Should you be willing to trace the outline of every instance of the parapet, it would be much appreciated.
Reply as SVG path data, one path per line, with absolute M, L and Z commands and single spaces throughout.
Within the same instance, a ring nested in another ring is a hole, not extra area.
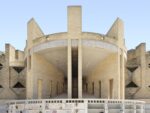
M 108 34 L 103 35 L 99 33 L 87 32 L 83 32 L 82 29 L 82 7 L 80 6 L 68 6 L 68 19 L 67 28 L 68 28 L 67 32 L 60 32 L 52 34 L 46 35 L 43 32 L 35 20 L 35 19 L 32 18 L 28 23 L 28 34 L 26 51 L 27 52 L 33 47 L 40 44 L 51 41 L 56 40 L 64 40 L 71 39 L 75 40 L 79 39 L 86 40 L 92 40 L 103 41 L 107 43 L 110 43 L 120 48 L 126 52 L 126 50 L 124 38 L 124 26 L 123 21 L 119 18 L 117 18 L 115 22 L 114 22 L 112 26 L 107 33 Z
M 127 64 L 132 64 L 133 61 L 135 65 L 136 62 L 137 65 L 141 65 L 142 62 L 144 62 L 143 57 L 147 62 L 150 56 L 150 52 L 148 51 L 146 51 L 146 43 L 141 43 L 134 49 L 128 50 L 127 55 L 128 60 Z
M 7 57 L 9 62 L 9 66 L 24 66 L 24 52 L 19 50 L 16 50 L 12 45 L 8 44 L 6 44 L 5 47 L 5 51 L 6 57 Z

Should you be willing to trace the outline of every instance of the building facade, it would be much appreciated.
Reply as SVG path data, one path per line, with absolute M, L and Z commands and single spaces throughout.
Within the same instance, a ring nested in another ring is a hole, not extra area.
M 150 79 L 149 75 L 150 71 L 150 52 L 147 52 L 146 49 L 146 44 L 144 43 L 142 43 L 139 45 L 134 49 L 128 51 L 128 58 L 126 66 L 126 97 L 128 99 L 146 99 L 146 100 L 150 99 L 150 89 L 149 91 L 150 85 Z
M 145 46 L 143 43 L 134 50 L 129 50 L 128 53 L 125 46 L 124 37 L 124 28 L 123 21 L 118 17 L 110 29 L 105 35 L 91 32 L 82 32 L 82 12 L 80 6 L 68 6 L 68 22 L 67 24 L 68 28 L 67 32 L 61 32 L 53 34 L 47 35 L 44 34 L 34 19 L 30 20 L 27 25 L 27 39 L 26 46 L 24 51 L 17 50 L 9 44 L 5 44 L 5 52 L 0 53 L 0 99 L 38 99 L 61 98 L 92 98 L 115 99 L 123 99 L 127 98 L 134 99 L 139 99 L 143 98 L 143 95 L 148 95 L 144 98 L 149 99 L 149 87 L 150 87 L 148 74 L 150 66 L 150 53 L 145 51 Z

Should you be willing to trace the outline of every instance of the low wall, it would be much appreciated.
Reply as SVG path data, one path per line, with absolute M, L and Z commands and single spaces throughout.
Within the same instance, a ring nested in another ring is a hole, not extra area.
M 144 104 L 145 106 L 145 102 L 141 101 L 127 100 L 117 100 L 99 99 L 43 99 L 39 100 L 23 100 L 11 101 L 7 102 L 8 107 L 6 107 L 8 111 L 8 113 L 145 113 Z M 5 113 L 7 112 L 3 112 L 1 113 Z M 149 113 L 149 112 L 145 112 L 147 113 Z

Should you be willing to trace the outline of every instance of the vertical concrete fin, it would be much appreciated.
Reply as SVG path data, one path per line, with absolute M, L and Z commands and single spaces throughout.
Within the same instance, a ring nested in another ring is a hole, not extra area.
M 83 84 L 82 81 L 83 83 L 82 78 L 83 78 L 82 75 L 82 58 L 83 60 L 82 53 L 82 42 L 80 38 L 78 41 L 78 98 L 82 98 L 82 92 L 83 94 L 82 87 L 83 89 L 82 84 Z
M 7 43 L 5 45 L 5 50 L 7 54 L 6 55 L 7 57 L 6 58 L 8 59 L 8 63 L 13 62 L 11 61 L 15 61 L 15 52 L 16 50 L 11 44 Z M 10 65 L 10 64 L 9 63 L 9 65 Z
M 30 19 L 27 25 L 28 39 L 28 40 L 32 40 L 39 37 L 43 36 L 45 34 L 43 32 L 33 17 L 32 19 Z
M 68 33 L 75 34 L 77 34 L 81 33 L 82 29 L 82 15 L 81 6 L 68 6 Z
M 136 51 L 138 51 L 139 53 L 137 54 L 141 54 L 141 53 L 145 55 L 146 49 L 146 43 L 141 43 L 136 47 Z M 139 52 L 139 51 L 140 51 L 141 52 Z
M 68 98 L 72 98 L 72 52 L 71 43 L 71 39 L 68 39 L 68 43 L 67 54 L 67 64 L 68 70 L 67 68 L 68 73 L 67 71 L 68 75 L 67 73 L 68 81 L 68 89 L 67 87 L 68 91 Z
M 5 45 L 5 56 L 6 64 L 9 65 L 10 57 L 10 51 L 9 53 L 10 49 L 10 45 L 11 44 L 7 43 Z
M 117 18 L 115 22 L 114 22 L 112 26 L 109 30 L 106 35 L 109 37 L 111 37 L 118 40 L 118 43 L 119 45 L 122 44 L 124 45 L 124 26 L 123 21 L 119 18 Z
M 139 59 L 138 62 L 139 65 L 140 63 L 140 79 L 141 81 L 140 80 L 141 86 L 141 87 L 145 87 L 145 82 L 147 81 L 145 81 L 147 78 L 145 70 L 147 68 L 146 55 L 145 56 L 146 50 L 146 43 L 143 43 L 139 44 L 136 48 L 136 56 L 141 56 L 137 59 Z

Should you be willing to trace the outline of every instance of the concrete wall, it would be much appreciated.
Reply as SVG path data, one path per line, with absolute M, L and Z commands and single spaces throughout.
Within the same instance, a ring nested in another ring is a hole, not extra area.
M 33 18 L 28 22 L 27 35 L 28 35 L 27 40 L 27 44 L 25 49 L 25 53 L 17 50 L 12 46 L 8 44 L 6 52 L 6 71 L 1 73 L 6 76 L 4 81 L 8 89 L 11 89 L 13 94 L 10 93 L 11 96 L 12 94 L 14 99 L 19 97 L 21 98 L 25 97 L 19 93 L 24 89 L 20 90 L 12 89 L 16 82 L 20 82 L 22 85 L 26 85 L 26 97 L 31 99 L 34 98 L 49 98 L 50 96 L 54 97 L 58 95 L 58 93 L 62 93 L 62 85 L 64 81 L 64 77 L 63 73 L 50 62 L 46 60 L 43 56 L 35 53 L 31 51 L 34 47 L 42 43 L 48 42 L 52 40 L 68 39 L 71 43 L 72 39 L 79 39 L 81 42 L 81 39 L 102 40 L 107 43 L 111 43 L 117 47 L 119 51 L 122 51 L 121 56 L 123 52 L 123 59 L 126 55 L 126 50 L 124 42 L 124 34 L 123 21 L 118 18 L 114 23 L 106 35 L 95 33 L 82 32 L 82 12 L 80 6 L 72 6 L 68 8 L 68 31 L 64 33 L 60 33 L 51 35 L 44 35 L 44 34 L 36 22 Z M 95 96 L 98 97 L 98 80 L 101 80 L 102 90 L 102 98 L 110 98 L 108 88 L 110 79 L 113 79 L 113 85 L 114 83 L 113 92 L 113 98 L 124 98 L 123 93 L 124 95 L 124 69 L 123 71 L 124 63 L 122 60 L 120 63 L 120 53 L 118 52 L 107 57 L 94 68 L 91 74 L 87 78 L 90 85 L 94 80 L 95 86 Z M 80 68 L 79 74 L 80 76 L 79 90 L 82 91 L 82 69 Z M 15 73 L 14 67 L 24 67 L 24 70 L 20 73 Z M 68 77 L 72 78 L 71 77 L 71 65 L 68 65 Z M 81 44 L 79 44 L 80 48 L 80 57 L 82 57 L 82 49 Z M 82 58 L 79 58 L 80 62 L 78 67 L 82 67 Z M 71 89 L 71 80 L 68 83 L 69 88 Z M 71 57 L 71 52 L 70 54 L 68 50 L 68 58 Z M 68 43 L 67 47 L 71 49 L 71 45 Z M 89 93 L 91 93 L 91 87 L 89 84 Z M 59 84 L 59 91 L 56 90 Z M 52 88 L 50 86 L 52 80 Z M 80 97 L 83 96 L 79 93 Z M 26 61 L 27 65 L 24 65 Z M 25 94 L 25 90 L 22 92 Z M 39 93 L 38 90 L 42 90 Z M 50 93 L 52 89 L 52 94 Z M 70 58 L 67 63 L 68 63 Z
M 62 93 L 63 93 L 63 89 L 64 77 L 63 73 L 60 71 L 49 62 L 41 56 L 37 54 L 33 54 L 32 60 L 33 60 L 31 65 L 32 65 L 33 68 L 32 69 L 33 75 L 32 75 L 34 79 L 33 79 L 32 83 L 33 81 L 33 98 L 39 98 L 41 97 L 38 97 L 38 80 L 41 80 L 42 82 L 42 96 L 41 98 L 46 98 L 55 97 Z M 58 92 L 57 89 L 57 83 L 58 85 Z
M 101 98 L 110 98 L 109 95 L 109 82 L 112 78 L 113 80 L 113 98 L 117 99 L 119 97 L 118 94 L 119 90 L 120 92 L 118 85 L 119 87 L 118 77 L 119 77 L 117 73 L 118 73 L 118 61 L 117 54 L 113 54 L 111 55 L 106 58 L 95 67 L 90 75 L 87 76 L 88 90 L 88 91 L 91 95 L 92 91 L 92 82 L 94 82 L 94 86 L 95 90 L 94 95 L 95 96 L 99 98 L 99 81 L 101 81 Z
M 0 99 L 25 99 L 25 84 L 27 83 L 25 83 L 26 79 L 25 81 L 26 70 L 24 66 L 24 53 L 18 50 L 17 49 L 18 54 L 18 58 L 16 60 L 15 54 L 16 56 L 16 51 L 14 47 L 9 44 L 6 44 L 5 49 L 5 53 L 1 55 L 0 56 L 0 63 L 3 65 L 1 70 L 0 71 L 0 86 L 1 84 L 0 93 Z M 14 68 L 22 68 L 22 70 L 18 73 Z M 18 85 L 15 84 L 19 83 L 18 82 L 24 86 L 24 87 L 18 87 Z M 14 87 L 15 85 L 17 86 L 15 87 Z
M 136 47 L 137 48 L 133 50 L 129 50 L 128 53 L 127 69 L 126 70 L 126 98 L 141 99 L 150 99 L 149 94 L 150 96 L 150 76 L 149 78 L 150 69 L 149 65 L 150 63 L 150 59 L 149 61 L 150 56 L 149 52 L 146 52 L 146 48 L 144 43 L 142 43 Z M 127 87 L 128 85 L 131 81 L 137 85 L 135 86 L 133 86 Z M 132 73 L 130 70 L 131 68 L 136 68 Z

